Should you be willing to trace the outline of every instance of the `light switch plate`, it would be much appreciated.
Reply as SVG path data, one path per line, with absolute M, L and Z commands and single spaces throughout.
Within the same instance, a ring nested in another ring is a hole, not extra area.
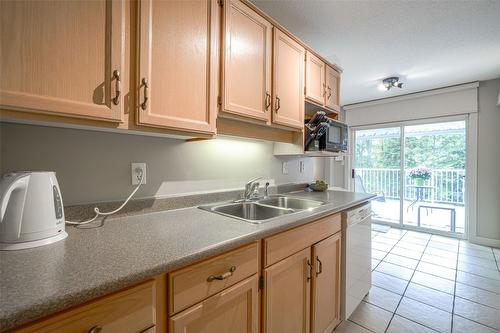
M 285 175 L 289 174 L 288 173 L 288 162 L 283 162 L 282 165 L 282 173 Z

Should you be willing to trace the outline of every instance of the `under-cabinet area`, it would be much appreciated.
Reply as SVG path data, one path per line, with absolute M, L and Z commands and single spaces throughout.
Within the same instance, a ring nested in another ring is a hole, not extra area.
M 171 271 L 156 275 L 119 291 L 88 301 L 82 305 L 77 305 L 12 330 L 12 332 L 86 332 L 92 333 L 119 332 L 127 333 L 206 332 L 256 333 L 261 332 L 330 332 L 341 322 L 342 290 L 342 232 L 341 213 L 337 212 L 283 231 L 271 234 L 233 249 Z
M 247 0 L 163 1 L 159 0 L 33 1 L 1 1 L 2 40 L 10 45 L 1 49 L 0 115 L 4 121 L 133 133 L 164 135 L 182 138 L 213 138 L 219 133 L 302 145 L 306 99 L 317 102 L 335 118 L 338 111 L 338 81 L 341 69 L 319 57 L 312 49 Z M 311 56 L 324 66 L 320 75 L 310 62 Z M 320 94 L 320 102 L 310 96 Z M 337 83 L 329 83 L 332 76 Z

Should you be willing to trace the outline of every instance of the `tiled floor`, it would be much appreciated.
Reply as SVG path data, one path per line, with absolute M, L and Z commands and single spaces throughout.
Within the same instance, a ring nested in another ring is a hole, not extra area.
M 372 289 L 347 322 L 343 323 L 335 332 L 374 332 L 378 333 L 435 332 L 462 332 L 473 333 L 500 332 L 500 250 L 476 245 L 450 238 L 422 233 L 391 228 L 387 233 L 372 232 Z

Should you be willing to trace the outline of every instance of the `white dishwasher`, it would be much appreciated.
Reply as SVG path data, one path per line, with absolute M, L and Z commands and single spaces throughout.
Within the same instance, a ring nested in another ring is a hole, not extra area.
M 343 238 L 342 249 L 342 261 L 343 265 L 342 276 L 342 283 L 343 287 L 342 298 L 342 319 L 347 320 L 369 291 L 371 287 L 371 218 L 372 214 L 371 207 L 371 203 L 367 203 L 342 213 L 342 234 Z

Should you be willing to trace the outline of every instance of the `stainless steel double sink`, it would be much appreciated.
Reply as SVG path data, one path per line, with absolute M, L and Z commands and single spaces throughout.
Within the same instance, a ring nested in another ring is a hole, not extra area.
M 249 223 L 258 224 L 264 223 L 272 220 L 278 217 L 306 210 L 311 210 L 326 204 L 325 202 L 297 197 L 281 196 L 274 196 L 270 197 L 252 201 L 223 203 L 201 206 L 198 208 L 222 215 L 242 220 Z

